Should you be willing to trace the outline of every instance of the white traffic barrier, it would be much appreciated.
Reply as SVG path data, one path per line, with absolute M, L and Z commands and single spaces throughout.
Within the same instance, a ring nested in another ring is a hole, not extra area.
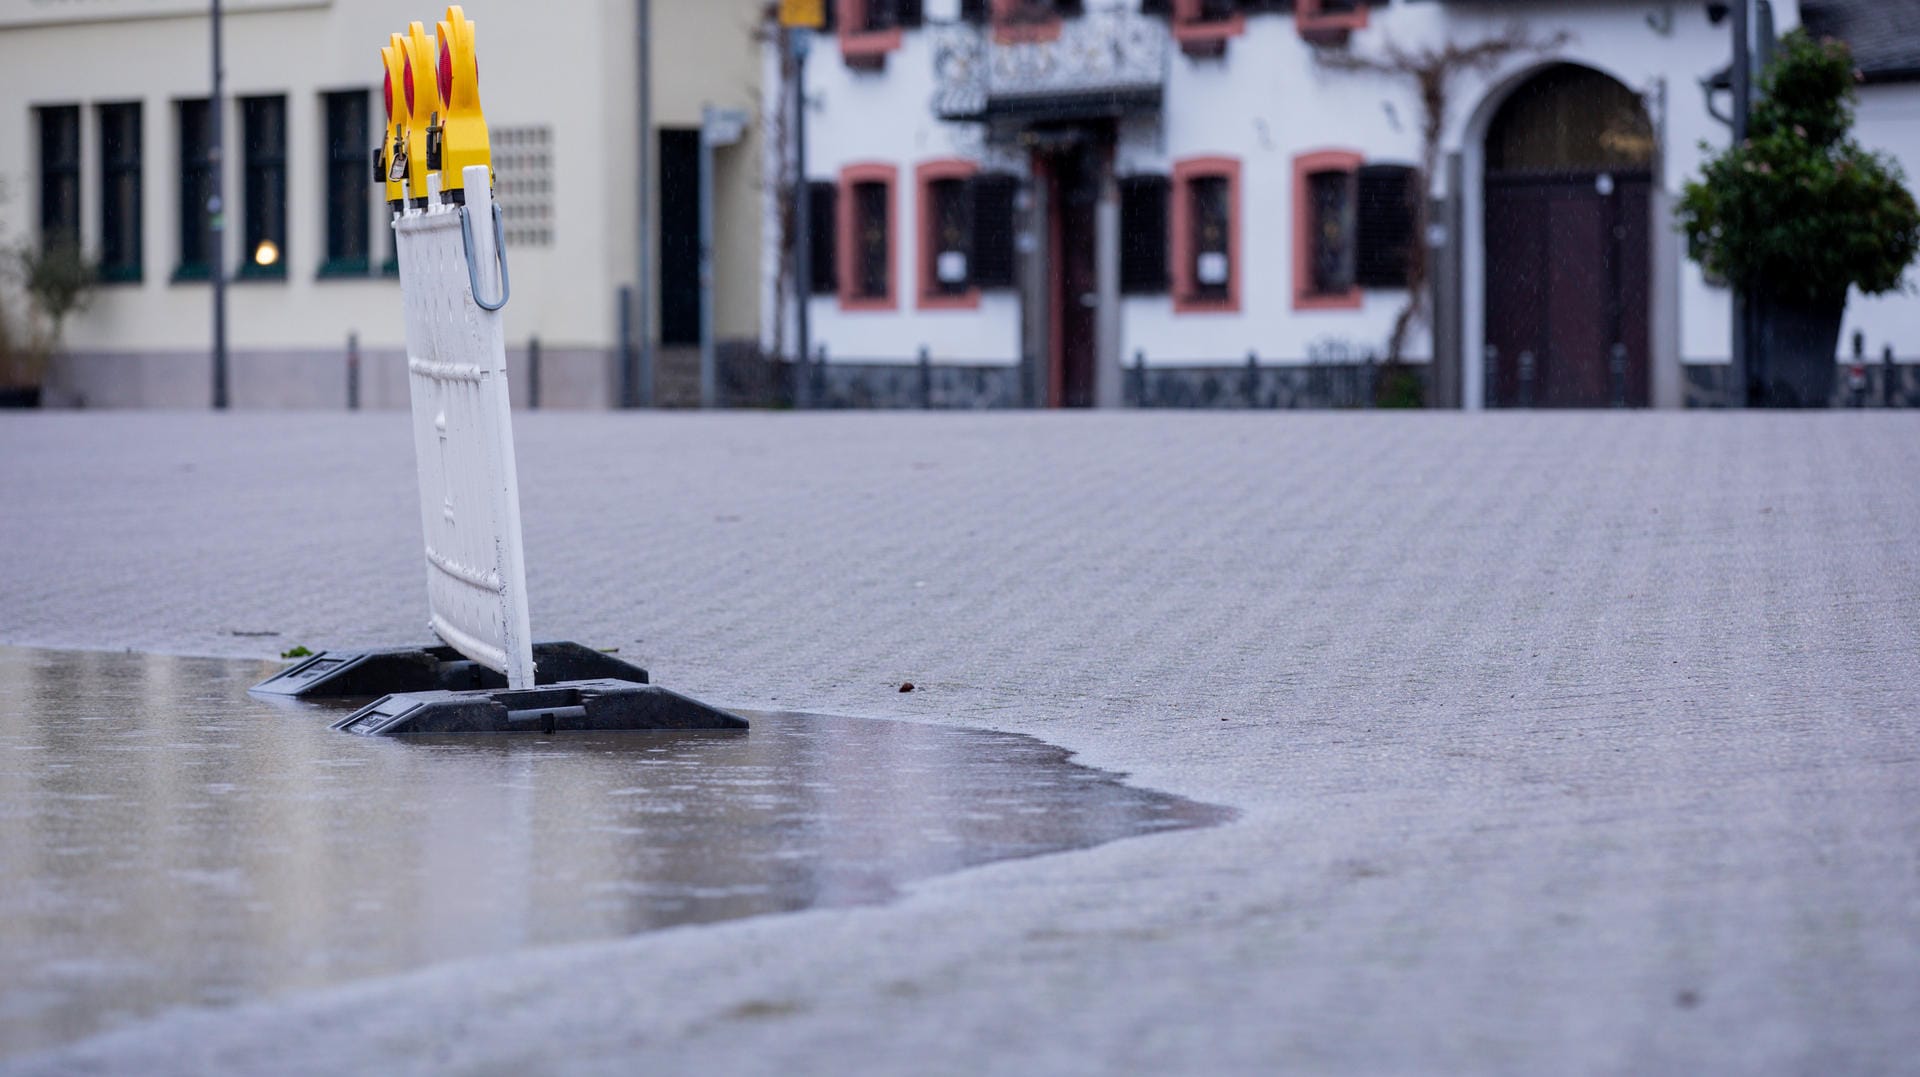
M 493 199 L 487 131 L 479 107 L 473 24 L 455 4 L 437 28 L 438 50 L 418 21 L 383 48 L 387 124 L 374 154 L 374 178 L 392 208 L 402 292 L 431 629 L 446 647 L 315 653 L 252 688 L 257 694 L 311 699 L 379 696 L 332 727 L 361 735 L 659 730 L 746 730 L 747 720 L 650 683 L 646 670 L 573 642 L 531 643 L 517 478 L 501 315 L 510 291 L 499 209 Z M 534 654 L 540 655 L 544 677 L 536 681 Z
M 525 577 L 525 565 L 501 313 L 507 286 L 487 165 L 464 169 L 465 206 L 443 203 L 434 189 L 425 209 L 411 208 L 393 218 L 405 312 L 405 328 L 432 632 L 460 653 L 504 675 L 511 690 L 535 685 Z

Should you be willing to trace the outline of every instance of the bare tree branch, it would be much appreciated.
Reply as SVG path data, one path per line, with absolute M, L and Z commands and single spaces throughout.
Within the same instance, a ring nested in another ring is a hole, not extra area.
M 1425 314 L 1428 268 L 1426 235 L 1430 224 L 1430 194 L 1432 178 L 1437 171 L 1454 82 L 1465 73 L 1489 73 L 1514 56 L 1543 54 L 1557 50 L 1572 39 L 1565 31 L 1539 38 L 1516 22 L 1495 36 L 1467 44 L 1450 41 L 1430 46 L 1408 47 L 1390 39 L 1383 41 L 1375 54 L 1364 55 L 1345 50 L 1316 50 L 1316 62 L 1330 70 L 1373 75 L 1412 82 L 1422 107 L 1421 178 L 1410 190 L 1414 228 L 1408 247 L 1407 301 L 1396 317 L 1387 348 L 1387 363 L 1402 363 L 1407 336 Z
M 801 92 L 798 82 L 798 67 L 788 43 L 789 30 L 779 21 L 777 2 L 763 4 L 757 39 L 777 49 L 780 85 L 775 98 L 779 106 L 770 113 L 762 107 L 763 138 L 769 143 L 762 151 L 777 164 L 774 188 L 774 248 L 777 254 L 773 275 L 772 314 L 769 359 L 786 359 L 787 311 L 795 282 L 792 268 L 796 242 L 795 200 L 805 196 L 804 177 L 796 181 L 792 174 L 793 152 L 790 116 L 794 97 Z

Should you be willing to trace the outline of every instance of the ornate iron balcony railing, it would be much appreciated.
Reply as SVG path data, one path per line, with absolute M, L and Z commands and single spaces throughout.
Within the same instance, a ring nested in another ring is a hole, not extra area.
M 1096 11 L 1065 20 L 1053 41 L 997 42 L 993 28 L 954 23 L 933 30 L 935 93 L 932 109 L 943 120 L 976 120 L 1019 115 L 1058 118 L 1111 115 L 1158 106 L 1166 80 L 1172 39 L 1166 20 L 1127 11 Z

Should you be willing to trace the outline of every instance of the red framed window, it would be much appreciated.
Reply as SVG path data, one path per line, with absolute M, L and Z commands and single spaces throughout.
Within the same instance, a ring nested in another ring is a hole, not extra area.
M 917 218 L 918 309 L 974 309 L 979 306 L 980 296 L 974 264 L 974 177 L 978 168 L 973 162 L 960 159 L 945 159 L 922 163 L 915 168 Z
M 851 67 L 879 68 L 884 66 L 888 54 L 901 46 L 904 28 L 920 24 L 922 6 L 920 0 L 833 0 L 836 4 L 836 26 L 844 62 Z
M 893 310 L 897 307 L 894 262 L 896 167 L 886 164 L 868 163 L 846 166 L 839 176 L 839 299 L 841 309 L 849 311 Z
M 1175 162 L 1172 187 L 1172 276 L 1175 313 L 1234 313 L 1240 310 L 1240 161 L 1229 157 L 1202 157 Z
M 1198 56 L 1218 56 L 1224 54 L 1228 40 L 1244 32 L 1245 18 L 1234 0 L 1172 0 L 1172 31 L 1177 44 L 1186 54 Z
M 1357 177 L 1364 159 L 1358 152 L 1331 149 L 1295 157 L 1293 184 L 1294 231 L 1293 240 L 1294 310 L 1351 309 L 1361 306 L 1361 290 L 1356 277 Z
M 1344 44 L 1352 31 L 1365 28 L 1368 24 L 1369 10 L 1367 0 L 1296 0 L 1295 9 L 1296 30 L 1303 39 L 1316 44 L 1331 45 Z

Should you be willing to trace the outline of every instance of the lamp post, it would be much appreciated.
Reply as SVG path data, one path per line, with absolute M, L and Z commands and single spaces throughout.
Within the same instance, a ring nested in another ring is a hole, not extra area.
M 792 367 L 794 405 L 800 409 L 811 405 L 811 380 L 808 368 L 811 358 L 811 343 L 809 307 L 813 290 L 810 187 L 808 181 L 806 124 L 807 102 L 806 62 L 815 33 L 825 28 L 826 0 L 780 0 L 777 19 L 786 32 L 794 70 L 794 113 L 791 131 L 794 144 L 794 178 L 789 190 L 794 202 L 792 209 L 793 231 L 793 278 L 795 294 L 797 353 Z
M 649 192 L 655 178 L 652 173 L 652 143 L 655 136 L 652 119 L 651 0 L 637 0 L 638 98 L 638 173 L 636 187 L 638 223 L 637 272 L 631 325 L 638 339 L 632 366 L 623 356 L 620 405 L 625 408 L 653 406 L 654 356 L 651 316 L 655 295 L 652 260 L 653 216 Z
M 810 387 L 807 367 L 810 357 L 810 301 L 813 288 L 811 259 L 812 243 L 811 199 L 808 179 L 806 129 L 807 100 L 806 66 L 813 30 L 803 25 L 789 30 L 795 66 L 795 116 L 793 126 L 795 146 L 795 176 L 792 188 L 794 200 L 794 278 L 796 297 L 796 361 L 793 366 L 795 407 L 805 408 L 810 405 Z
M 1770 62 L 1774 49 L 1775 26 L 1771 0 L 1709 0 L 1706 6 L 1709 19 L 1716 25 L 1731 16 L 1732 58 L 1729 75 L 1732 104 L 1732 117 L 1717 117 L 1730 124 L 1734 145 L 1743 144 L 1749 136 L 1754 87 L 1756 50 L 1762 73 Z M 1765 404 L 1766 340 L 1762 325 L 1763 303 L 1753 296 L 1750 281 L 1732 281 L 1733 299 L 1731 380 L 1732 394 L 1729 404 L 1749 406 Z
M 229 405 L 224 244 L 225 240 L 222 24 L 221 0 L 211 0 L 211 97 L 209 106 L 212 191 L 207 206 L 210 233 L 208 261 L 213 301 L 212 405 L 215 410 L 226 410 Z
M 1731 23 L 1733 40 L 1731 77 L 1733 142 L 1737 147 L 1748 139 L 1752 95 L 1749 23 L 1749 0 L 1731 0 Z M 1751 382 L 1755 372 L 1750 353 L 1753 343 L 1753 322 L 1747 281 L 1733 281 L 1732 368 L 1733 400 L 1741 406 L 1754 404 Z

